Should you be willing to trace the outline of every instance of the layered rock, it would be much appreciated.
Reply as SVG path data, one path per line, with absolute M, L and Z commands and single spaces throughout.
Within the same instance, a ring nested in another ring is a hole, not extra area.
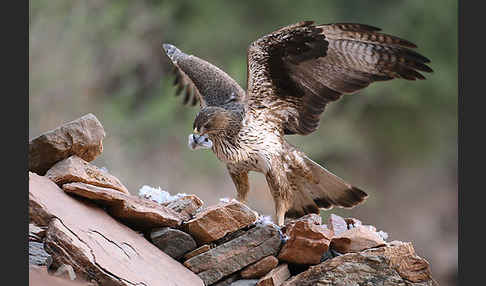
M 268 256 L 248 266 L 244 269 L 242 270 L 240 274 L 242 278 L 249 279 L 260 278 L 266 274 L 278 265 L 278 259 L 274 256 Z
M 257 220 L 257 214 L 245 205 L 236 201 L 230 201 L 232 202 L 221 203 L 215 206 L 209 207 L 203 211 L 196 214 L 195 218 L 184 223 L 184 230 L 191 234 L 196 240 L 200 244 L 208 243 L 221 238 L 228 234 L 243 228 L 253 223 Z
M 249 230 L 244 234 L 234 239 L 216 247 L 204 253 L 191 258 L 185 261 L 184 265 L 197 274 L 204 281 L 206 285 L 210 285 L 226 276 L 236 272 L 249 265 L 267 256 L 276 255 L 280 249 L 281 239 L 278 229 L 271 225 L 265 225 L 259 224 Z
M 173 227 L 182 224 L 182 217 L 174 211 L 155 202 L 119 192 L 113 189 L 100 187 L 84 183 L 69 183 L 62 186 L 63 190 L 67 193 L 72 194 L 89 199 L 98 203 L 106 206 L 109 213 L 120 220 L 136 229 L 146 230 L 151 228 L 168 226 Z
M 70 157 L 58 162 L 47 171 L 45 176 L 47 177 L 60 186 L 67 183 L 76 182 L 80 182 L 92 185 L 114 189 L 126 194 L 130 194 L 127 189 L 117 178 L 110 174 L 89 163 L 76 155 Z
M 287 264 L 284 263 L 272 270 L 263 277 L 257 282 L 256 286 L 279 286 L 283 284 L 291 275 Z
M 133 285 L 137 284 L 154 285 L 204 285 L 200 278 L 172 258 L 161 251 L 142 236 L 114 219 L 95 204 L 78 200 L 68 195 L 50 180 L 29 172 L 29 204 L 34 204 L 31 209 L 36 209 L 34 213 L 43 216 L 36 221 L 48 220 L 49 227 L 46 233 L 45 244 L 46 251 L 53 257 L 53 265 L 58 266 L 65 264 L 72 266 L 77 276 L 88 281 L 95 279 L 99 285 Z
M 55 129 L 44 133 L 33 139 L 29 143 L 29 152 L 28 156 L 29 162 L 29 170 L 43 176 L 46 171 L 59 161 L 73 155 L 76 155 L 88 162 L 92 161 L 102 152 L 103 148 L 102 141 L 105 136 L 105 132 L 102 125 L 93 114 L 87 114 L 82 117 L 70 122 L 64 124 Z
M 318 265 L 312 266 L 307 270 L 291 278 L 281 285 L 286 286 L 335 285 L 409 285 L 424 286 L 428 285 L 432 286 L 439 285 L 432 278 L 428 263 L 423 259 L 416 255 L 411 243 L 399 243 L 389 246 L 366 250 L 358 253 L 350 253 L 330 259 Z

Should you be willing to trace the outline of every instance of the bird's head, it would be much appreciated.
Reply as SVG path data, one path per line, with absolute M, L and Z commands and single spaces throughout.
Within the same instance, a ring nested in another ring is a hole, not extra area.
M 231 133 L 231 126 L 235 126 L 235 119 L 231 112 L 221 107 L 209 106 L 201 109 L 194 120 L 193 127 L 193 134 L 189 134 L 189 146 L 192 150 L 199 149 L 207 149 L 212 147 L 212 143 L 211 138 L 225 134 Z

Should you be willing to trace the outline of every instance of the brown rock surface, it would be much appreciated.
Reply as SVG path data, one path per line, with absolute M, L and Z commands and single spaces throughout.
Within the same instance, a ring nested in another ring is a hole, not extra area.
M 183 197 L 182 197 L 170 202 L 167 204 L 165 204 L 167 208 L 169 208 L 175 211 L 181 215 L 184 221 L 188 221 L 188 220 L 192 219 L 197 210 L 203 205 L 203 201 L 196 196 L 194 195 L 187 195 Z
M 228 234 L 243 228 L 255 222 L 257 218 L 257 214 L 242 203 L 235 201 L 224 203 L 219 203 L 218 205 L 209 207 L 205 210 L 196 214 L 195 218 L 184 223 L 184 229 L 194 237 L 199 244 L 211 242 L 223 237 Z
M 241 272 L 241 277 L 244 278 L 250 279 L 251 278 L 260 278 L 266 274 L 278 265 L 278 259 L 274 256 L 268 256 L 248 266 L 244 269 Z
M 208 251 L 212 248 L 211 247 L 208 243 L 197 248 L 192 251 L 189 252 L 184 255 L 184 259 L 187 260 L 193 257 Z
M 93 114 L 87 114 L 82 117 L 70 122 L 64 124 L 55 129 L 42 134 L 29 142 L 29 170 L 43 176 L 49 168 L 59 161 L 72 155 L 76 155 L 89 162 L 95 159 L 103 151 L 102 141 L 105 136 L 105 132 L 102 125 Z
M 152 243 L 165 253 L 175 259 L 179 259 L 186 253 L 195 249 L 196 247 L 196 243 L 192 237 L 188 234 L 179 230 L 168 227 L 161 228 L 155 229 L 151 232 L 150 236 Z
M 45 175 L 47 177 L 60 186 L 66 183 L 76 182 L 80 182 L 102 187 L 114 189 L 126 194 L 130 194 L 126 188 L 117 178 L 110 174 L 89 163 L 76 155 L 70 157 L 58 162 L 47 171 Z
M 90 285 L 94 286 L 97 284 L 91 284 L 87 281 L 81 281 L 78 279 L 74 281 L 65 278 L 57 277 L 48 273 L 46 268 L 44 265 L 43 267 L 39 266 L 29 265 L 29 286 L 90 286 Z
M 278 231 L 273 225 L 263 225 L 259 224 L 242 235 L 234 239 L 216 247 L 206 252 L 191 258 L 184 262 L 184 265 L 194 272 L 208 285 L 215 283 L 224 277 L 236 272 L 249 265 L 267 256 L 276 255 L 281 245 L 281 239 Z
M 357 226 L 346 231 L 337 236 L 333 236 L 331 244 L 331 248 L 341 253 L 358 252 L 367 249 L 371 248 L 385 245 L 385 243 L 379 234 L 374 231 L 366 226 Z
M 281 285 L 290 277 L 290 273 L 287 264 L 281 264 L 274 269 L 272 270 L 263 277 L 257 282 L 256 286 L 277 286 Z
M 336 257 L 326 261 L 318 265 L 312 266 L 307 270 L 293 277 L 284 283 L 283 286 L 300 286 L 323 285 L 331 286 L 346 285 L 397 285 L 426 286 L 439 285 L 432 278 L 428 262 L 416 255 L 411 243 L 403 243 L 393 246 L 383 247 L 372 249 L 357 253 L 351 253 Z
M 29 204 L 35 204 L 31 208 L 44 219 L 49 219 L 49 227 L 46 234 L 45 248 L 51 255 L 53 259 L 53 265 L 60 265 L 65 264 L 72 265 L 77 277 L 88 280 L 95 279 L 99 285 L 133 285 L 137 284 L 152 285 L 204 285 L 202 281 L 193 273 L 176 261 L 158 249 L 142 236 L 114 219 L 93 203 L 78 200 L 64 193 L 58 186 L 48 179 L 29 172 Z
M 282 248 L 278 256 L 279 260 L 285 261 L 290 263 L 303 264 L 316 264 L 320 263 L 321 258 L 328 249 L 332 236 L 332 232 L 326 228 L 308 221 L 298 221 L 290 227 L 286 233 L 289 238 Z
M 108 212 L 112 215 L 133 228 L 144 230 L 158 227 L 169 226 L 173 227 L 182 224 L 182 217 L 174 211 L 155 202 L 132 195 L 121 193 L 113 189 L 100 187 L 84 183 L 69 183 L 63 185 L 62 188 L 66 193 L 73 194 L 95 201 L 98 203 L 108 206 Z

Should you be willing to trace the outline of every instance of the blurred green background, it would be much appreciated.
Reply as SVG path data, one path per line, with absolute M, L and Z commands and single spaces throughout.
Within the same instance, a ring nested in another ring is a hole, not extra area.
M 370 196 L 366 203 L 352 210 L 335 209 L 331 211 L 344 216 L 352 216 L 387 232 L 392 240 L 412 241 L 418 254 L 430 262 L 433 275 L 442 285 L 457 285 L 457 94 L 457 2 L 452 0 L 434 1 L 411 0 L 403 1 L 107 1 L 100 0 L 77 1 L 52 0 L 48 1 L 30 1 L 29 34 L 29 133 L 30 138 L 88 113 L 94 113 L 105 127 L 104 153 L 93 162 L 100 167 L 105 167 L 116 176 L 135 194 L 142 185 L 159 186 L 173 194 L 181 192 L 198 194 L 207 205 L 216 203 L 221 197 L 235 197 L 234 187 L 224 167 L 210 151 L 190 151 L 187 147 L 187 136 L 191 132 L 193 118 L 199 109 L 181 106 L 182 98 L 174 96 L 175 90 L 168 60 L 161 50 L 161 42 L 172 43 L 184 51 L 202 58 L 220 67 L 246 88 L 246 49 L 253 40 L 280 27 L 303 20 L 313 20 L 317 23 L 356 22 L 381 27 L 385 32 L 405 38 L 417 44 L 419 52 L 431 59 L 434 72 L 423 81 L 398 80 L 376 83 L 355 95 L 348 95 L 327 108 L 318 131 L 308 136 L 289 137 L 290 141 L 304 150 L 313 159 L 349 182 L 367 191 Z M 273 203 L 262 174 L 252 174 L 249 204 L 261 213 L 273 215 Z

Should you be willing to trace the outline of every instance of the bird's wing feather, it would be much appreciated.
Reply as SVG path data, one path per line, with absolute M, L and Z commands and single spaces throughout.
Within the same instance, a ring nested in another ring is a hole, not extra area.
M 195 106 L 198 101 L 201 107 L 208 106 L 221 106 L 231 101 L 242 101 L 245 95 L 245 91 L 228 75 L 220 69 L 206 61 L 192 55 L 187 55 L 174 46 L 169 44 L 164 44 L 163 47 L 167 56 L 168 56 L 174 67 L 175 78 L 174 85 L 177 85 L 176 95 L 181 93 L 185 88 L 185 96 L 183 100 L 184 104 L 190 103 Z
M 416 47 L 413 43 L 390 35 L 379 33 L 379 28 L 360 24 L 344 23 L 321 25 L 315 25 L 309 20 L 282 28 L 255 41 L 248 47 L 248 104 L 262 111 L 267 110 L 279 122 L 285 134 L 309 134 L 318 128 L 320 117 L 327 104 L 340 98 L 342 94 L 354 93 L 366 87 L 372 82 L 401 78 L 409 80 L 425 79 L 419 72 L 433 72 L 426 64 L 430 60 L 410 49 Z

